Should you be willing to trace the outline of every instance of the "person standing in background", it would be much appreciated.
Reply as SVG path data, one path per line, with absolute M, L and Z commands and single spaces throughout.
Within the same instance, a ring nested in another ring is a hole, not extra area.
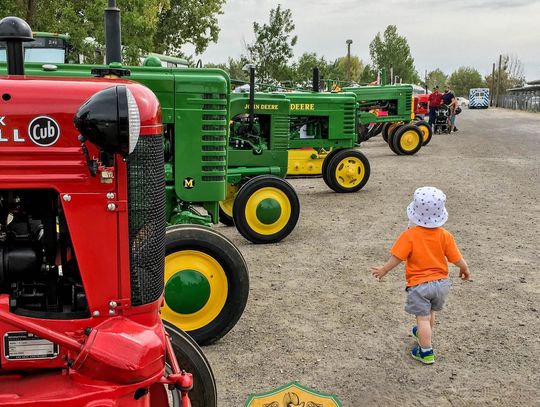
M 450 119 L 451 131 L 459 131 L 455 125 L 456 115 L 456 110 L 458 106 L 457 100 L 454 93 L 450 89 L 449 85 L 445 83 L 444 90 L 444 94 L 442 95 L 442 99 L 444 104 L 449 107 L 450 111 Z
M 429 125 L 433 127 L 435 120 L 436 116 L 436 112 L 438 108 L 442 103 L 442 94 L 439 90 L 439 86 L 435 86 L 433 89 L 433 92 L 429 95 L 428 99 L 429 117 Z

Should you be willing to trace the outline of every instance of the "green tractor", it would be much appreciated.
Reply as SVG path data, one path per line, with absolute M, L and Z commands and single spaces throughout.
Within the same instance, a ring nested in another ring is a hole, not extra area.
M 414 115 L 412 85 L 391 85 L 348 87 L 344 87 L 343 91 L 354 93 L 358 99 L 358 114 L 359 118 L 358 135 L 358 143 L 362 142 L 376 135 L 377 130 L 380 129 L 383 137 L 393 152 L 399 155 L 412 155 L 419 151 L 422 146 L 428 144 L 432 135 L 430 126 L 425 122 L 421 121 L 413 123 Z
M 210 344 L 226 334 L 236 323 L 243 312 L 248 298 L 249 282 L 246 264 L 241 254 L 232 242 L 206 225 L 219 222 L 219 202 L 225 200 L 227 183 L 227 156 L 230 91 L 230 79 L 225 72 L 215 69 L 167 68 L 155 66 L 125 67 L 113 62 L 107 66 L 65 64 L 64 63 L 26 63 L 26 76 L 97 77 L 122 76 L 143 83 L 157 95 L 161 103 L 164 129 L 167 212 L 168 227 L 166 236 L 165 283 L 165 300 L 161 312 L 164 319 L 188 332 L 200 344 Z M 0 72 L 6 72 L 6 65 L 0 62 Z M 116 57 L 113 61 L 120 60 L 120 50 Z
M 297 194 L 293 187 L 284 179 L 287 171 L 289 118 L 289 99 L 284 95 L 254 92 L 254 68 L 249 68 L 252 77 L 249 95 L 245 93 L 232 93 L 230 104 L 230 130 L 227 178 L 228 186 L 226 199 L 220 203 L 220 219 L 224 224 L 236 226 L 240 233 L 256 243 L 270 243 L 280 241 L 294 229 L 299 217 L 300 206 Z
M 313 92 L 294 92 L 285 94 L 291 100 L 290 109 L 289 155 L 288 170 L 288 175 L 313 175 L 322 174 L 324 182 L 333 190 L 340 193 L 355 192 L 363 188 L 369 179 L 370 173 L 370 165 L 366 156 L 354 148 L 356 144 L 358 120 L 357 109 L 357 98 L 355 94 L 347 92 L 339 93 L 319 93 L 319 70 L 314 69 Z

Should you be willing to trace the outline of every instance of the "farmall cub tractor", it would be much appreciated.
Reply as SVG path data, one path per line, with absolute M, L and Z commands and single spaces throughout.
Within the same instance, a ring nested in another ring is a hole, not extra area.
M 107 53 L 108 65 L 48 64 L 39 63 L 25 64 L 26 74 L 36 76 L 81 78 L 119 76 L 144 84 L 158 97 L 162 110 L 165 180 L 164 186 L 166 207 L 164 217 L 170 225 L 166 230 L 165 251 L 165 299 L 161 313 L 163 319 L 187 332 L 201 345 L 210 344 L 225 335 L 236 324 L 243 312 L 248 298 L 249 282 L 247 267 L 242 255 L 232 242 L 206 225 L 218 222 L 218 203 L 225 198 L 227 179 L 227 135 L 230 87 L 230 79 L 223 71 L 216 69 L 187 69 L 165 68 L 152 63 L 155 58 L 149 59 L 150 65 L 126 68 L 115 62 L 122 60 L 120 44 L 120 10 L 109 0 L 109 7 L 105 10 Z M 207 213 L 202 213 L 195 205 L 203 208 Z
M 0 406 L 119 406 L 196 406 L 216 406 L 216 389 L 211 369 L 196 344 L 184 332 L 160 320 L 159 309 L 163 301 L 165 234 L 165 187 L 161 114 L 157 97 L 142 85 L 122 80 L 24 77 L 22 42 L 32 40 L 31 30 L 23 20 L 10 17 L 0 20 L 0 40 L 7 41 L 8 75 L 0 77 L 0 336 Z

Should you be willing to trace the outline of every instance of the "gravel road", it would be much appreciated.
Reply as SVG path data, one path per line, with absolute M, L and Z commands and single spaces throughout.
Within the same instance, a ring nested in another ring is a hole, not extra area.
M 364 189 L 354 194 L 336 194 L 328 189 L 321 178 L 291 180 L 301 199 L 301 216 L 295 231 L 280 244 L 261 246 L 248 243 L 232 228 L 218 227 L 219 231 L 231 238 L 244 254 L 250 270 L 250 297 L 245 313 L 235 328 L 217 344 L 204 348 L 218 381 L 219 405 L 225 407 L 243 406 L 251 393 L 265 392 L 293 381 L 322 392 L 335 394 L 347 406 L 447 406 L 540 405 L 540 274 L 538 270 L 540 253 L 540 114 L 491 109 L 479 111 L 465 110 L 458 118 L 459 133 L 437 136 L 414 156 L 395 156 L 379 136 L 365 143 L 361 149 L 370 160 L 372 175 Z M 425 367 L 407 355 L 414 341 L 407 334 L 414 320 L 403 311 L 405 295 L 403 265 L 394 270 L 380 283 L 370 276 L 369 268 L 386 260 L 393 241 L 407 225 L 405 209 L 415 188 L 426 185 L 435 186 L 447 193 L 449 218 L 445 227 L 453 233 L 471 269 L 473 282 L 462 282 L 457 279 L 457 269 L 451 268 L 452 289 L 446 308 L 440 313 L 434 332 L 435 365 Z

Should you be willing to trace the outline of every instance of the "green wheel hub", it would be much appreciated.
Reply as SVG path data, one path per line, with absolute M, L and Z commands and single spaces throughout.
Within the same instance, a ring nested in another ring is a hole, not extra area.
M 273 224 L 277 222 L 281 215 L 281 207 L 278 201 L 272 198 L 266 198 L 259 203 L 256 209 L 256 215 L 259 221 L 264 224 L 269 225 Z
M 176 273 L 167 281 L 164 292 L 167 305 L 174 311 L 181 314 L 192 314 L 202 309 L 208 301 L 210 297 L 210 285 L 206 277 L 198 271 L 188 269 Z

